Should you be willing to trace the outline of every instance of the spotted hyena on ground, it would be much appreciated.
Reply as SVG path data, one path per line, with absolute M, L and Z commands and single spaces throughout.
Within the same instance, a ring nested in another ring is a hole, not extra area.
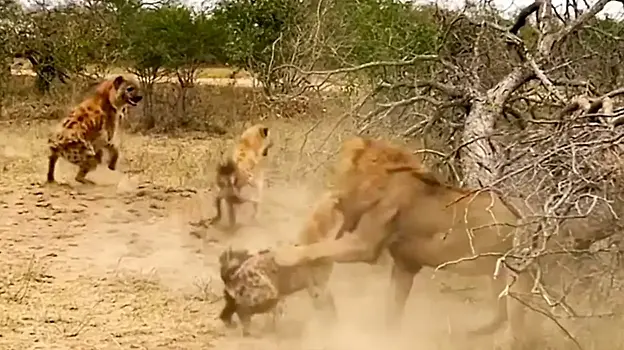
M 243 335 L 249 335 L 252 314 L 273 313 L 273 327 L 278 312 L 277 307 L 283 298 L 298 291 L 306 289 L 314 300 L 321 296 L 312 280 L 313 276 L 312 268 L 307 266 L 300 266 L 293 268 L 283 268 L 277 265 L 274 259 L 274 252 L 270 250 L 262 250 L 254 254 L 244 249 L 233 250 L 229 248 L 219 256 L 221 278 L 224 283 L 224 293 L 225 305 L 220 315 L 220 319 L 229 327 L 235 327 L 232 317 L 236 313 L 242 324 Z M 315 302 L 315 307 L 321 306 Z
M 108 164 L 108 169 L 115 170 L 119 154 L 117 146 L 113 144 L 112 140 L 117 130 L 120 120 L 125 115 L 128 106 L 136 106 L 142 99 L 139 89 L 139 84 L 135 79 L 119 75 L 114 78 L 106 80 L 99 84 L 94 94 L 88 97 L 72 110 L 68 116 L 62 120 L 58 128 L 48 140 L 48 145 L 50 151 L 47 178 L 48 183 L 55 182 L 55 169 L 57 161 L 60 157 L 79 167 L 75 180 L 81 183 L 94 183 L 86 178 L 87 174 L 96 168 L 98 164 L 102 162 L 103 151 L 107 150 L 110 156 Z

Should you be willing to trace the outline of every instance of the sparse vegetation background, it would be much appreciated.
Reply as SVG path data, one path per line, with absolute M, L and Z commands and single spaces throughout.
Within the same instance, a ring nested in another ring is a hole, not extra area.
M 212 210 L 200 199 L 211 185 L 213 164 L 231 147 L 231 141 L 246 127 L 261 120 L 270 125 L 277 147 L 271 159 L 270 187 L 319 193 L 342 139 L 356 134 L 387 138 L 411 147 L 445 182 L 475 188 L 494 187 L 526 214 L 527 228 L 518 236 L 517 249 L 501 258 L 501 263 L 536 277 L 532 295 L 518 295 L 550 335 L 539 343 L 542 348 L 622 349 L 624 279 L 621 262 L 623 244 L 622 163 L 624 72 L 624 23 L 621 17 L 604 16 L 605 5 L 620 11 L 622 3 L 600 0 L 588 4 L 572 1 L 553 5 L 551 0 L 539 0 L 515 13 L 504 13 L 485 2 L 468 3 L 458 9 L 394 0 L 221 0 L 196 7 L 177 1 L 108 0 L 66 1 L 61 4 L 0 0 L 0 206 L 1 234 L 17 234 L 0 245 L 0 342 L 14 349 L 28 343 L 31 327 L 39 340 L 63 338 L 69 348 L 84 330 L 106 325 L 117 302 L 85 293 L 80 316 L 65 301 L 40 303 L 43 297 L 64 294 L 60 276 L 50 283 L 42 269 L 49 254 L 63 255 L 60 240 L 65 213 L 85 222 L 77 232 L 106 231 L 113 225 L 92 227 L 82 213 L 101 213 L 100 204 L 115 208 L 120 202 L 142 213 L 125 224 L 159 210 L 165 224 L 170 208 L 186 208 L 185 215 L 201 216 Z M 122 176 L 116 179 L 117 187 L 149 188 L 148 195 L 136 193 L 96 199 L 91 194 L 68 192 L 66 200 L 92 203 L 83 207 L 52 209 L 66 198 L 50 197 L 36 189 L 44 173 L 47 131 L 103 78 L 118 73 L 136 74 L 146 96 L 140 105 L 130 111 L 122 132 Z M 105 330 L 97 340 L 113 346 L 174 346 L 181 338 L 191 349 L 198 344 L 189 331 L 179 330 L 198 321 L 194 313 L 211 314 L 211 301 L 218 300 L 218 288 L 204 285 L 188 295 L 169 294 L 143 276 L 123 275 L 116 274 L 103 282 L 92 276 L 87 279 L 112 293 L 132 293 L 142 306 L 133 312 L 149 319 L 148 308 L 163 317 L 129 331 Z M 309 207 L 285 202 L 289 194 L 273 197 L 275 216 L 287 221 L 288 214 L 305 216 Z M 39 215 L 38 229 L 49 229 L 56 244 L 46 244 L 42 255 L 36 239 L 18 237 L 35 229 L 29 217 Z M 213 322 L 201 321 L 196 332 L 204 344 L 223 338 Z M 38 311 L 32 319 L 19 318 L 30 306 L 66 308 L 49 317 Z M 184 327 L 162 340 L 158 329 L 172 328 L 164 315 L 173 313 Z M 136 328 L 130 314 L 120 311 L 120 321 Z M 99 305 L 83 311 L 84 303 Z M 445 282 L 455 289 L 456 278 Z M 164 240 L 163 245 L 182 244 Z

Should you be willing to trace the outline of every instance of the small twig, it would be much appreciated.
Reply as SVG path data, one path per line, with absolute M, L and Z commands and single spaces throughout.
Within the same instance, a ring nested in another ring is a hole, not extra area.
M 320 119 L 306 131 L 303 136 L 303 140 L 300 147 L 299 148 L 299 161 L 300 161 L 303 154 L 303 150 L 307 141 L 309 134 L 316 129 L 317 126 L 320 125 L 323 120 L 324 119 Z
M 123 349 L 123 348 L 120 343 L 116 340 L 114 335 L 112 333 L 108 333 L 108 334 L 110 338 L 113 342 L 119 349 Z
M 86 327 L 91 318 L 90 318 L 92 314 L 95 309 L 101 302 L 101 300 L 98 300 L 89 310 L 82 319 L 78 326 L 76 330 L 68 334 L 65 335 L 68 337 L 75 337 L 79 335 L 82 330 Z
M 35 263 L 35 255 L 33 254 L 29 260 L 26 271 L 23 275 L 23 282 L 18 290 L 10 299 L 17 302 L 21 302 L 26 296 L 30 287 L 30 284 L 33 278 L 33 271 Z
M 438 265 L 434 270 L 434 272 L 436 272 L 441 269 L 445 268 L 451 265 L 455 265 L 464 262 L 469 261 L 473 261 L 479 258 L 486 257 L 495 257 L 499 258 L 505 256 L 506 254 L 494 252 L 485 252 L 487 253 L 482 253 L 473 255 L 468 257 L 464 257 L 459 259 L 448 261 Z
M 432 98 L 425 96 L 415 96 L 410 98 L 386 104 L 379 104 L 380 108 L 385 109 L 384 114 L 376 119 L 377 123 L 378 122 L 384 119 L 393 111 L 397 108 L 408 105 L 412 104 L 419 101 L 425 101 L 436 105 L 440 103 Z M 370 128 L 376 122 L 369 121 L 357 131 L 357 135 L 361 134 Z

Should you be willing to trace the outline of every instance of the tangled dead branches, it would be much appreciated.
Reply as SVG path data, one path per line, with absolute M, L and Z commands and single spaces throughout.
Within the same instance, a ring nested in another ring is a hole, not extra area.
M 622 210 L 617 197 L 621 188 L 621 164 L 619 160 L 624 138 L 624 129 L 617 127 L 619 115 L 623 109 L 613 109 L 612 98 L 620 94 L 619 90 L 597 98 L 576 97 L 554 117 L 546 120 L 530 120 L 526 128 L 521 132 L 516 131 L 499 137 L 502 156 L 498 163 L 499 178 L 494 185 L 510 195 L 521 198 L 530 206 L 540 205 L 533 212 L 539 212 L 543 220 L 543 234 L 546 238 L 556 234 L 567 221 L 591 218 L 612 225 L 614 221 L 619 219 Z M 604 238 L 603 228 L 595 227 L 597 238 Z

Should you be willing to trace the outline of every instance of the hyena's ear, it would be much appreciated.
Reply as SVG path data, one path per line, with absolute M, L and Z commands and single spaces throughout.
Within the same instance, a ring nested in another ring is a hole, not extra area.
M 260 133 L 261 137 L 265 138 L 268 137 L 269 130 L 268 127 L 261 127 L 260 129 Z
M 122 75 L 118 75 L 113 81 L 113 86 L 117 91 L 124 81 L 124 77 Z

